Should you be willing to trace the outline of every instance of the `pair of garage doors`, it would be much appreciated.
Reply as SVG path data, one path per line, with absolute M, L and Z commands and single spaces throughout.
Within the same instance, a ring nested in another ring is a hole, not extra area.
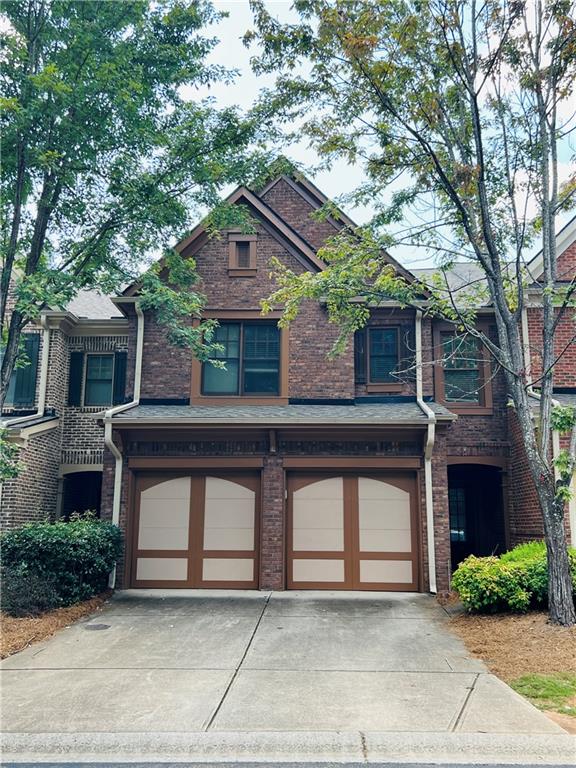
M 287 587 L 293 589 L 384 589 L 413 590 L 417 588 L 414 483 L 409 477 L 309 475 L 289 476 L 287 499 Z M 210 475 L 172 476 L 164 474 L 139 477 L 136 484 L 135 537 L 133 544 L 132 585 L 136 587 L 197 587 L 258 588 L 258 568 L 260 484 L 258 475 Z

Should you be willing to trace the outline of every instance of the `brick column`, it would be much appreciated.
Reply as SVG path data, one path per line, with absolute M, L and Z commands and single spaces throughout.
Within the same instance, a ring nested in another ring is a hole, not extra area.
M 437 591 L 440 594 L 449 590 L 451 572 L 450 531 L 449 518 L 448 493 L 448 481 L 446 451 L 446 435 L 437 432 L 432 461 L 432 472 L 434 515 L 434 521 Z
M 285 585 L 284 567 L 285 553 L 284 526 L 284 498 L 285 494 L 284 475 L 281 458 L 274 456 L 267 456 L 264 460 L 264 465 L 262 473 L 262 506 L 260 541 L 260 588 L 264 590 L 273 589 L 284 589 Z

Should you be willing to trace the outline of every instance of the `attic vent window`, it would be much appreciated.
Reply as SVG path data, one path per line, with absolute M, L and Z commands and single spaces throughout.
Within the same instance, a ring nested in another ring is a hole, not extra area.
M 251 277 L 255 276 L 257 269 L 256 252 L 257 240 L 256 235 L 249 235 L 238 233 L 229 233 L 229 263 L 228 272 L 230 277 Z

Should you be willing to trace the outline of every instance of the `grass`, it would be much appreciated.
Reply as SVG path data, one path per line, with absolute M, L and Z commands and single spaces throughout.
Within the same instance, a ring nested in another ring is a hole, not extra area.
M 519 693 L 527 698 L 536 706 L 541 709 L 555 711 L 559 713 L 576 717 L 576 674 L 566 673 L 546 674 L 533 674 L 525 675 L 510 682 L 511 687 Z

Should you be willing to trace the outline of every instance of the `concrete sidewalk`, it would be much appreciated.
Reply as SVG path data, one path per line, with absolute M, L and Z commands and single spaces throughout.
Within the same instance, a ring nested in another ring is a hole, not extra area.
M 119 592 L 103 612 L 2 663 L 3 719 L 6 755 L 35 755 L 39 760 L 67 745 L 67 754 L 107 754 L 113 744 L 166 759 L 184 746 L 202 759 L 223 759 L 227 744 L 253 746 L 246 760 L 268 749 L 288 760 L 294 753 L 344 755 L 348 759 L 379 759 L 404 745 L 420 743 L 422 754 L 432 757 L 425 744 L 452 744 L 461 761 L 460 745 L 485 740 L 487 746 L 537 738 L 562 763 L 552 744 L 574 756 L 575 740 L 486 670 L 447 628 L 448 616 L 432 597 L 420 594 L 279 592 Z

